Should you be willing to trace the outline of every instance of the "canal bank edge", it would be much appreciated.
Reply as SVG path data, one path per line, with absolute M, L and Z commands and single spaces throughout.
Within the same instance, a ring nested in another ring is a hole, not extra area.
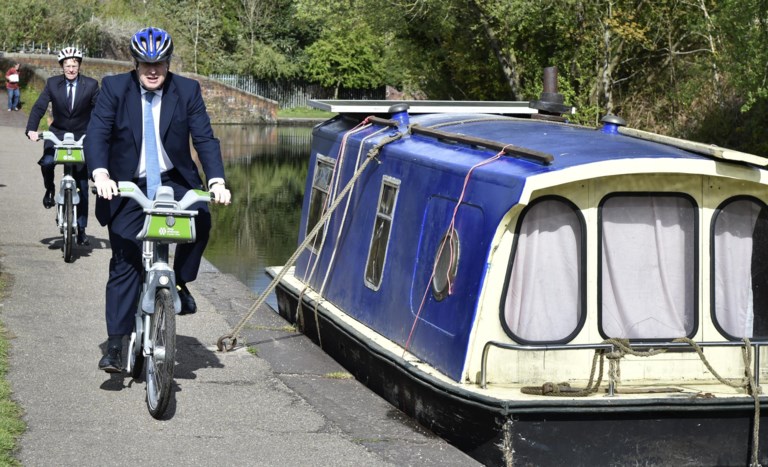
M 19 458 L 24 465 L 45 465 L 55 458 L 58 465 L 120 465 L 125 462 L 164 459 L 177 465 L 198 465 L 230 457 L 269 464 L 300 465 L 315 461 L 344 465 L 476 465 L 470 458 L 423 429 L 356 381 L 327 377 L 343 370 L 308 339 L 286 327 L 287 323 L 270 310 L 260 309 L 242 332 L 240 349 L 224 355 L 215 352 L 215 339 L 242 319 L 256 298 L 245 285 L 205 261 L 198 280 L 189 287 L 198 299 L 200 313 L 179 319 L 180 352 L 175 403 L 171 419 L 157 423 L 147 414 L 143 402 L 143 382 L 134 383 L 128 378 L 112 379 L 95 368 L 103 344 L 103 292 L 109 254 L 106 230 L 91 216 L 88 229 L 92 246 L 78 251 L 75 263 L 65 264 L 61 258 L 52 212 L 39 206 L 42 187 L 36 161 L 42 148 L 23 137 L 24 112 L 1 112 L 0 136 L 6 143 L 0 150 L 0 191 L 6 200 L 0 207 L 0 260 L 2 270 L 16 279 L 2 302 L 2 318 L 12 339 L 10 380 L 16 400 L 23 406 L 29 429 L 20 441 Z M 103 448 L 116 440 L 128 445 L 148 448 L 117 453 Z

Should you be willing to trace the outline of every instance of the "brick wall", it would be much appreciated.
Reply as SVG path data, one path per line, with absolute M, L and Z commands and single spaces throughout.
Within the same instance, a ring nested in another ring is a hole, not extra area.
M 213 123 L 232 124 L 275 123 L 277 119 L 278 102 L 248 93 L 206 77 L 189 73 L 180 73 L 181 75 L 197 80 L 200 84 L 209 115 Z M 56 55 L 40 55 L 7 53 L 0 56 L 0 70 L 4 73 L 14 62 L 21 63 L 21 77 L 23 81 L 41 90 L 47 77 L 62 73 Z M 81 72 L 100 81 L 105 76 L 122 73 L 133 69 L 133 63 L 103 59 L 85 58 Z

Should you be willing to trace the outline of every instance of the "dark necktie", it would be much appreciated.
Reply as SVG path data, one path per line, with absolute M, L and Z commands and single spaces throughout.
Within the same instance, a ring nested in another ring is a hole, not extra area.
M 145 162 L 147 189 L 147 195 L 149 199 L 154 199 L 155 193 L 161 182 L 160 170 L 155 133 L 154 121 L 152 111 L 152 101 L 155 96 L 155 92 L 148 92 L 144 95 L 146 99 L 144 111 L 144 133 L 145 155 Z
M 69 81 L 68 85 L 67 94 L 67 100 L 68 110 L 72 111 L 73 107 L 73 83 Z

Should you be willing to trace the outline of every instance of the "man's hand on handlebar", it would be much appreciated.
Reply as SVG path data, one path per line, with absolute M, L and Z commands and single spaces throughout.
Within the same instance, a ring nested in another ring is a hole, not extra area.
M 38 132 L 36 131 L 28 131 L 27 133 L 26 131 L 26 136 L 32 141 L 38 141 L 40 140 L 40 136 Z
M 104 173 L 99 173 L 94 175 L 94 182 L 98 196 L 100 196 L 106 199 L 111 200 L 113 196 L 117 196 L 119 194 L 117 184 L 110 178 L 108 174 Z
M 209 192 L 213 194 L 213 198 L 214 202 L 220 204 L 229 205 L 231 201 L 231 194 L 229 190 L 228 190 L 223 183 L 217 183 L 210 187 Z

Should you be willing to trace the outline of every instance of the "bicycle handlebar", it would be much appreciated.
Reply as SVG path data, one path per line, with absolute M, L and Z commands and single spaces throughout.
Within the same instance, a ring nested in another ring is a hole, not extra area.
M 84 139 L 86 135 L 83 135 L 79 140 L 75 141 L 73 133 L 68 132 L 64 134 L 63 140 L 59 140 L 57 136 L 53 132 L 49 131 L 42 131 L 42 139 L 52 141 L 56 147 L 71 148 L 82 148 Z
M 211 202 L 215 197 L 212 193 L 201 190 L 191 189 L 177 202 L 173 197 L 173 188 L 160 186 L 155 200 L 151 200 L 147 198 L 138 186 L 132 182 L 118 182 L 118 190 L 120 195 L 134 200 L 147 212 L 167 213 L 172 212 L 176 214 L 192 215 L 196 215 L 198 211 L 187 211 L 188 208 L 198 202 Z

